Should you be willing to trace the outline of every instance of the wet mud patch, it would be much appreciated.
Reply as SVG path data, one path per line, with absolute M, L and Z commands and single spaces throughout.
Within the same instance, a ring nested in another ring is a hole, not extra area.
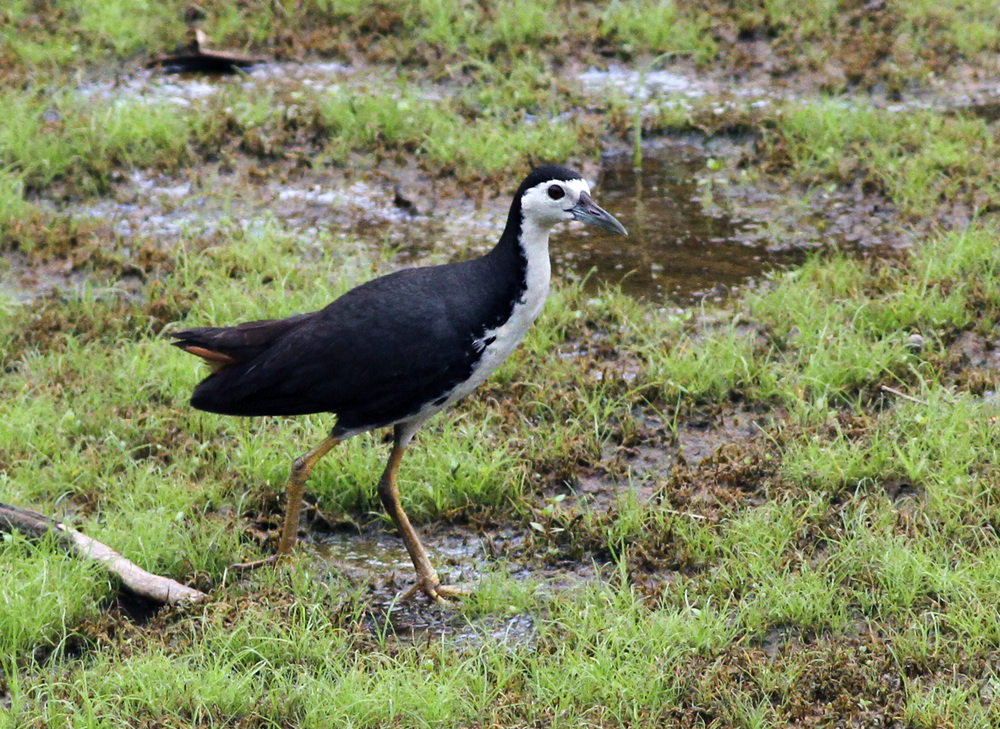
M 90 228 L 106 231 L 125 259 L 137 254 L 129 242 L 137 239 L 168 253 L 187 239 L 224 239 L 235 226 L 248 230 L 271 225 L 307 243 L 328 236 L 335 244 L 362 245 L 376 254 L 389 252 L 400 266 L 467 257 L 493 246 L 502 229 L 509 200 L 481 204 L 481 197 L 456 188 L 454 181 L 430 177 L 414 164 L 358 164 L 352 169 L 302 167 L 294 162 L 265 162 L 243 153 L 219 161 L 206 163 L 178 174 L 135 169 L 119 176 L 106 196 L 83 202 L 40 201 L 52 215 L 68 217 Z
M 992 337 L 985 337 L 977 332 L 968 330 L 961 332 L 949 346 L 945 355 L 945 363 L 956 386 L 986 400 L 995 401 L 1000 390 L 1000 341 Z
M 379 184 L 377 176 L 365 176 L 326 170 L 303 170 L 281 165 L 261 165 L 250 156 L 238 156 L 229 161 L 204 165 L 183 175 L 156 173 L 134 170 L 115 185 L 111 196 L 72 208 L 75 215 L 105 224 L 121 237 L 147 236 L 168 245 L 184 234 L 215 235 L 233 221 L 261 224 L 267 220 L 277 220 L 288 231 L 305 237 L 314 236 L 320 230 L 338 229 L 348 231 L 358 228 L 406 223 L 413 214 L 395 205 L 392 181 Z
M 686 419 L 676 433 L 678 453 L 684 464 L 691 467 L 696 467 L 726 444 L 747 442 L 761 435 L 765 432 L 762 422 L 770 418 L 762 418 L 760 413 L 747 410 L 736 409 L 708 415 L 703 417 Z
M 141 287 L 147 273 L 164 261 L 163 254 L 146 246 L 144 240 L 122 241 L 109 226 L 78 217 L 45 210 L 26 218 L 0 242 L 0 299 L 25 304 L 44 296 L 64 295 L 75 298 L 87 287 L 102 290 L 115 286 L 132 295 Z
M 75 297 L 89 284 L 109 294 L 142 299 L 149 281 L 170 267 L 179 248 L 223 245 L 231 235 L 272 228 L 295 237 L 306 248 L 315 245 L 370 249 L 373 257 L 400 250 L 415 237 L 440 241 L 433 254 L 440 256 L 440 248 L 468 237 L 467 222 L 475 217 L 471 201 L 467 212 L 432 216 L 425 213 L 438 199 L 435 185 L 413 168 L 399 166 L 369 174 L 297 168 L 294 164 L 263 165 L 250 156 L 240 155 L 223 162 L 208 163 L 181 173 L 162 173 L 136 169 L 120 176 L 106 196 L 85 201 L 39 200 L 49 230 L 66 229 L 65 235 L 31 243 L 24 251 L 10 250 L 0 265 L 0 297 L 23 304 L 49 294 Z M 399 186 L 423 191 L 420 211 L 399 202 Z M 400 256 L 400 265 L 411 265 L 412 256 Z M 445 200 L 443 210 L 457 206 Z M 427 252 L 415 262 L 427 262 Z M 485 227 L 483 239 L 492 231 Z
M 983 370 L 996 374 L 1000 374 L 1000 342 L 988 339 L 973 331 L 963 331 L 951 344 L 949 348 L 949 356 L 955 360 L 957 366 L 961 369 L 972 368 L 978 370 Z
M 936 109 L 952 113 L 977 117 L 989 122 L 1000 121 L 1000 89 L 993 74 L 984 72 L 982 68 L 969 65 L 959 65 L 954 68 L 949 76 L 934 76 L 924 80 L 924 84 L 896 98 L 877 99 L 879 103 L 889 108 L 905 108 Z
M 724 457 L 723 452 L 754 448 L 772 420 L 773 416 L 742 409 L 728 409 L 689 416 L 670 423 L 664 414 L 643 408 L 634 408 L 631 416 L 638 429 L 634 441 L 627 444 L 608 444 L 602 451 L 599 467 L 581 474 L 568 484 L 569 492 L 565 494 L 566 506 L 606 510 L 612 507 L 619 499 L 633 497 L 642 502 L 663 498 L 665 491 L 678 482 L 679 474 L 695 475 L 703 465 Z
M 722 524 L 736 513 L 764 504 L 774 488 L 782 486 L 778 471 L 780 447 L 768 436 L 774 426 L 772 414 L 726 407 L 719 411 L 690 416 L 676 422 L 656 413 L 637 409 L 634 416 L 640 432 L 626 444 L 609 444 L 603 448 L 599 462 L 539 495 L 532 506 L 531 537 L 533 560 L 567 568 L 591 562 L 601 565 L 603 579 L 612 579 L 616 561 L 624 558 L 629 580 L 650 599 L 659 600 L 667 587 L 682 576 L 696 576 L 710 566 L 704 555 L 687 541 L 703 527 Z
M 740 722 L 730 724 L 734 695 L 747 705 L 766 707 L 766 726 L 901 726 L 907 703 L 907 686 L 900 676 L 891 645 L 874 631 L 862 624 L 854 635 L 805 639 L 773 632 L 761 643 L 737 644 L 711 658 L 695 657 L 685 669 L 685 680 L 693 689 L 684 704 L 673 712 L 673 726 L 683 727 L 744 725 Z
M 761 505 L 766 501 L 769 489 L 776 486 L 779 461 L 778 447 L 764 436 L 767 431 L 751 418 L 735 417 L 706 438 L 698 435 L 694 440 L 703 455 L 698 461 L 675 468 L 668 480 L 662 482 L 655 495 L 661 504 L 679 512 L 714 522 L 723 518 L 735 508 Z
M 505 612 L 481 615 L 467 614 L 432 604 L 422 594 L 411 600 L 399 599 L 414 582 L 414 567 L 398 535 L 372 528 L 357 532 L 340 531 L 316 536 L 310 544 L 324 568 L 348 578 L 352 584 L 364 585 L 367 594 L 364 627 L 374 635 L 392 635 L 399 640 L 418 643 L 448 640 L 450 644 L 475 646 L 487 641 L 511 645 L 531 644 L 535 637 L 535 617 L 512 606 Z M 599 578 L 598 569 L 593 565 L 576 564 L 554 565 L 536 558 L 530 551 L 531 541 L 526 531 L 510 527 L 475 530 L 467 527 L 449 526 L 421 530 L 421 538 L 443 583 L 459 585 L 475 591 L 482 580 L 501 567 L 515 580 L 529 582 L 537 594 L 564 592 Z
M 19 304 L 28 304 L 38 299 L 60 294 L 74 296 L 80 296 L 90 280 L 89 273 L 81 270 L 73 270 L 71 265 L 64 264 L 47 265 L 31 263 L 25 256 L 7 253 L 0 267 L 0 301 L 6 300 Z

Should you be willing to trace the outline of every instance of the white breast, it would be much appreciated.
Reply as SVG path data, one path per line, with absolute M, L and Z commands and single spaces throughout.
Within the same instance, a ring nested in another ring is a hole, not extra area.
M 486 380 L 490 374 L 500 366 L 523 339 L 527 331 L 541 313 L 549 290 L 551 270 L 548 249 L 548 229 L 541 229 L 526 220 L 522 228 L 521 243 L 527 262 L 525 277 L 526 287 L 520 300 L 516 302 L 509 318 L 501 325 L 485 333 L 476 344 L 483 351 L 470 378 L 456 388 L 448 398 L 449 403 L 468 394 Z
M 542 310 L 549 290 L 551 273 L 548 246 L 549 229 L 536 226 L 524 220 L 520 241 L 527 260 L 525 277 L 526 287 L 520 300 L 516 302 L 508 319 L 499 326 L 486 332 L 473 345 L 482 353 L 469 378 L 455 387 L 445 399 L 426 406 L 414 417 L 406 419 L 411 422 L 419 423 L 475 390 L 482 383 L 502 364 L 521 341 Z

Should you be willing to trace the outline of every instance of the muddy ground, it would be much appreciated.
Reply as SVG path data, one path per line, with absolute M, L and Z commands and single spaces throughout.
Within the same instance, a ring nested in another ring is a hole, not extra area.
M 920 239 L 991 218 L 999 208 L 966 191 L 917 216 L 852 167 L 833 181 L 791 177 L 787 151 L 775 146 L 767 108 L 813 102 L 832 90 L 843 104 L 981 118 L 995 124 L 1000 103 L 997 75 L 972 64 L 951 66 L 947 77 L 910 82 L 857 65 L 789 64 L 790 50 L 769 42 L 765 28 L 731 28 L 736 54 L 709 68 L 682 58 L 641 73 L 628 58 L 568 63 L 561 70 L 580 102 L 566 116 L 593 127 L 599 153 L 571 160 L 595 183 L 595 197 L 630 229 L 627 241 L 579 227 L 552 240 L 554 277 L 561 282 L 583 281 L 583 301 L 598 309 L 610 285 L 639 302 L 639 316 L 674 320 L 695 345 L 728 321 L 762 341 L 770 334 L 751 320 L 744 295 L 772 290 L 779 274 L 810 260 L 847 256 L 880 270 L 897 271 Z M 0 269 L 0 295 L 9 311 L 30 312 L 3 361 L 9 372 L 21 372 L 20 355 L 64 351 L 72 340 L 104 342 L 108 332 L 88 333 L 88 318 L 63 316 L 63 304 L 81 298 L 138 307 L 152 332 L 168 333 L 205 298 L 171 298 L 160 285 L 181 267 L 173 255 L 180 243 L 194 255 L 215 255 L 229 239 L 270 227 L 307 244 L 298 272 L 324 260 L 323 246 L 369 263 L 370 273 L 461 259 L 488 250 L 504 220 L 509 193 L 522 171 L 477 175 L 431 166 L 416 149 L 353 150 L 345 159 L 316 161 L 315 129 L 295 122 L 273 137 L 239 128 L 215 150 L 200 150 L 177 166 L 113 168 L 100 194 L 87 194 L 63 179 L 27 194 L 40 219 L 10 234 Z M 627 395 L 627 409 L 608 418 L 598 449 L 582 439 L 551 459 L 534 453 L 524 494 L 500 506 L 465 505 L 425 517 L 419 530 L 445 581 L 474 584 L 497 576 L 528 585 L 541 604 L 606 584 L 626 584 L 653 607 L 671 602 L 671 586 L 704 581 L 716 564 L 685 541 L 685 523 L 714 526 L 798 491 L 777 469 L 786 444 L 846 432 L 859 441 L 894 397 L 874 381 L 858 388 L 858 412 L 842 405 L 830 422 L 813 430 L 790 418 L 783 403 L 746 400 L 737 387 L 721 398 L 680 397 L 674 402 L 629 390 L 642 367 L 637 354 L 617 344 L 606 318 L 592 323 L 581 305 L 583 323 L 554 347 L 556 361 L 573 368 L 585 385 Z M 719 708 L 726 693 L 748 692 L 796 726 L 931 725 L 903 717 L 909 680 L 935 685 L 947 674 L 948 660 L 934 657 L 901 673 L 880 626 L 854 615 L 851 628 L 830 631 L 781 621 L 675 671 L 693 688 L 666 717 L 679 726 L 748 726 Z M 402 645 L 553 650 L 551 634 L 538 635 L 548 613 L 512 599 L 508 609 L 465 612 L 396 599 L 409 584 L 412 566 L 396 535 L 376 509 L 331 505 L 326 494 L 308 490 L 301 553 L 308 579 L 337 586 L 342 579 L 361 596 L 355 628 L 366 648 L 390 635 Z M 164 74 L 132 64 L 115 72 L 98 69 L 73 82 L 68 92 L 95 104 L 113 105 L 124 99 L 182 107 L 226 94 L 228 89 L 275 89 L 282 100 L 335 88 L 362 89 L 372 76 L 393 76 L 376 56 L 386 48 L 318 60 L 305 40 L 288 40 L 293 52 L 239 75 Z M 171 637 L 198 608 L 164 609 L 118 594 L 75 630 L 67 661 L 88 651 Z M 281 512 L 279 455 L 260 468 L 226 467 L 227 475 L 250 482 L 242 495 L 204 506 L 248 551 L 272 549 Z M 939 334 L 942 380 L 990 401 L 1000 369 L 992 334 L 970 327 Z M 788 570 L 821 563 L 838 537 L 852 497 L 841 494 L 797 535 Z M 501 424 L 517 423 L 529 385 L 515 380 L 488 385 L 481 394 Z M 248 577 L 184 564 L 185 580 L 216 593 L 258 587 Z M 901 522 L 915 517 L 922 488 L 893 472 L 881 484 Z M 670 527 L 644 522 L 625 541 L 608 537 L 635 505 L 652 505 Z M 751 687 L 750 675 L 791 664 L 799 680 L 783 690 Z M 99 514 L 103 495 L 72 493 L 57 500 L 63 516 Z M 426 99 L 450 98 L 465 80 L 438 73 L 426 78 L 420 91 Z M 644 114 L 641 169 L 635 169 L 629 123 L 632 104 Z M 606 123 L 593 121 L 598 100 L 613 92 L 629 100 Z M 164 441 L 188 454 L 197 447 L 192 433 L 168 428 Z M 235 622 L 247 595 L 211 607 L 220 621 Z M 982 651 L 960 666 L 985 684 L 990 683 Z M 268 586 L 259 601 L 292 611 L 281 590 Z M 670 105 L 692 109 L 684 123 L 671 123 Z M 277 267 L 259 272 L 268 286 L 284 275 Z M 233 280 L 245 275 L 246 261 L 231 262 Z M 143 458 L 171 459 L 147 443 Z M 907 344 L 919 356 L 924 337 Z
M 788 181 L 780 168 L 770 173 L 760 151 L 760 135 L 741 125 L 747 107 L 813 98 L 825 81 L 821 75 L 798 74 L 777 82 L 758 65 L 740 77 L 702 72 L 682 63 L 642 75 L 621 64 L 576 72 L 583 93 L 599 96 L 611 88 L 643 103 L 666 96 L 678 104 L 709 101 L 717 121 L 712 132 L 690 130 L 650 136 L 642 142 L 642 168 L 637 170 L 626 140 L 608 135 L 600 159 L 583 163 L 599 198 L 631 231 L 628 240 L 579 226 L 553 240 L 554 275 L 561 280 L 583 280 L 593 293 L 610 284 L 674 316 L 713 318 L 701 306 L 721 303 L 737 292 L 766 284 L 767 273 L 790 268 L 817 250 L 890 260 L 911 245 L 914 237 L 944 223 L 961 224 L 969 211 L 952 211 L 954 219 L 904 220 L 884 194 L 863 186 L 814 189 Z M 310 146 L 292 146 L 275 157 L 268 148 L 248 149 L 245 140 L 221 161 L 207 160 L 172 173 L 138 169 L 114 171 L 108 192 L 94 199 L 64 192 L 58 184 L 32 200 L 71 225 L 72 233 L 53 248 L 27 253 L 7 250 L 0 287 L 9 298 L 22 303 L 69 296 L 94 285 L 113 298 L 142 299 L 180 237 L 214 245 L 235 228 L 273 223 L 293 235 L 369 250 L 373 259 L 388 255 L 387 269 L 459 259 L 486 251 L 504 220 L 507 192 L 500 184 L 470 184 L 430 173 L 404 153 L 377 165 L 303 165 Z M 694 519 L 712 518 L 705 507 L 715 508 L 721 467 L 739 454 L 755 451 L 760 434 L 781 423 L 781 412 L 748 412 L 738 404 L 704 409 L 669 424 L 637 410 L 628 442 L 606 447 L 592 466 L 547 475 L 541 501 L 528 508 L 543 516 L 559 503 L 562 520 L 572 521 L 579 510 L 606 509 L 626 493 L 648 501 L 683 483 L 683 513 Z M 361 87 L 374 72 L 363 64 L 306 61 L 261 63 L 245 75 L 170 74 L 136 69 L 79 85 L 72 93 L 101 104 L 139 97 L 152 104 L 185 104 L 226 92 L 227 87 L 276 88 L 289 97 L 334 86 Z M 585 552 L 568 559 L 557 550 L 540 562 L 534 537 L 548 536 L 540 523 L 461 523 L 426 529 L 425 540 L 450 580 L 475 583 L 478 563 L 500 556 L 511 564 L 514 574 L 559 586 L 599 578 L 610 553 Z M 394 603 L 410 568 L 404 549 L 381 525 L 352 521 L 331 524 L 320 515 L 305 534 L 313 557 L 363 583 L 381 574 L 369 587 L 374 602 L 394 616 L 393 627 L 402 634 L 449 634 L 466 620 Z M 880 104 L 993 114 L 1000 91 L 966 71 L 967 83 L 921 89 L 904 103 L 883 98 Z M 600 352 L 599 340 L 564 348 L 566 357 L 590 361 L 598 378 L 607 367 L 628 379 L 628 352 Z M 260 538 L 270 538 L 280 514 L 276 500 L 273 512 L 250 528 Z M 987 357 L 984 344 L 963 340 L 957 347 L 975 350 L 972 359 Z M 427 97 L 448 96 L 453 86 L 426 84 Z M 753 179 L 739 173 L 750 164 L 757 169 Z M 707 459 L 722 466 L 698 468 Z

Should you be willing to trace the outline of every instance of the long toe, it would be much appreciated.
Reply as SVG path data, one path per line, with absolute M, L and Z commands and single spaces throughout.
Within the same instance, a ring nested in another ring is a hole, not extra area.
M 470 597 L 473 593 L 471 585 L 464 584 L 456 585 L 444 585 L 438 584 L 434 590 L 439 599 L 450 600 L 456 600 Z
M 432 600 L 440 604 L 450 604 L 454 600 L 470 596 L 473 592 L 468 586 L 460 585 L 443 585 L 438 581 L 419 577 L 417 582 L 413 585 L 400 597 L 404 600 L 413 599 L 420 591 Z

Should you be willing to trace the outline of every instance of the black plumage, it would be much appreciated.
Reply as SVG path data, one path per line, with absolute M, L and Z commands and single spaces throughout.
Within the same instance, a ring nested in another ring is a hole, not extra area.
M 278 553 L 287 552 L 295 537 L 293 519 L 297 520 L 301 489 L 313 464 L 339 440 L 363 431 L 395 424 L 395 445 L 380 487 L 380 496 L 402 532 L 418 572 L 419 587 L 436 599 L 445 594 L 400 506 L 395 491 L 395 471 L 404 448 L 423 420 L 473 377 L 494 340 L 490 335 L 514 319 L 514 311 L 533 295 L 541 305 L 548 287 L 548 230 L 562 220 L 577 219 L 623 233 L 621 225 L 592 202 L 579 175 L 562 167 L 546 166 L 533 170 L 516 192 L 498 245 L 482 257 L 451 264 L 402 270 L 373 280 L 352 289 L 320 311 L 274 320 L 251 322 L 232 327 L 200 327 L 175 333 L 175 345 L 208 361 L 215 371 L 197 386 L 190 402 L 194 407 L 216 413 L 249 416 L 332 412 L 338 417 L 329 439 L 296 462 L 289 488 L 289 507 Z M 530 293 L 529 256 L 544 257 L 544 290 Z M 526 212 L 521 204 L 530 198 L 532 209 Z M 524 331 L 518 328 L 511 349 Z M 534 314 L 522 324 L 526 330 Z
M 320 412 L 337 413 L 336 433 L 381 427 L 416 413 L 422 405 L 441 397 L 469 377 L 481 353 L 473 344 L 488 330 L 506 319 L 524 288 L 523 265 L 512 246 L 502 246 L 482 258 L 440 266 L 406 269 L 371 281 L 352 290 L 318 312 L 267 322 L 253 323 L 239 327 L 201 328 L 178 332 L 176 345 L 184 349 L 200 348 L 228 356 L 235 361 L 212 374 L 196 388 L 190 404 L 199 409 L 230 415 L 292 415 Z

